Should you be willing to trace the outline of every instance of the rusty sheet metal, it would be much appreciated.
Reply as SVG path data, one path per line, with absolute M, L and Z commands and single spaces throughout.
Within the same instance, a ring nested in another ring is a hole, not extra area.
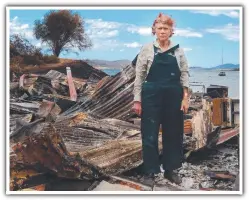
M 10 82 L 10 91 L 12 91 L 18 89 L 19 85 L 19 83 L 17 82 Z
M 142 144 L 141 140 L 117 140 L 115 141 L 109 141 L 107 142 L 103 145 L 97 148 L 91 149 L 85 151 L 80 153 L 80 156 L 87 160 L 95 165 L 97 165 L 102 173 L 111 175 L 119 174 L 123 172 L 127 171 L 138 166 L 142 164 Z M 162 149 L 162 146 L 161 139 L 159 139 L 159 151 L 163 150 Z
M 124 139 L 114 140 L 132 129 L 124 129 L 108 123 L 107 121 L 103 125 L 96 120 L 92 119 L 87 115 L 82 113 L 74 117 L 57 122 L 54 125 L 46 123 L 35 124 L 33 128 L 25 129 L 21 133 L 24 137 L 19 136 L 19 143 L 13 146 L 13 150 L 16 155 L 18 160 L 27 165 L 32 165 L 36 163 L 35 167 L 40 167 L 49 171 L 51 171 L 60 177 L 79 179 L 93 179 L 98 177 L 102 174 L 118 174 L 140 165 L 142 162 L 142 148 L 140 136 L 138 134 L 138 138 Z M 161 140 L 159 138 L 159 148 L 162 149 Z M 88 143 L 92 141 L 94 143 Z
M 59 114 L 60 114 L 61 110 L 57 104 L 53 102 L 47 101 L 43 101 L 40 106 L 38 112 L 36 114 L 38 117 L 43 118 L 49 119 L 53 121 L 54 121 Z
M 47 178 L 46 173 L 37 171 L 37 170 L 27 167 L 29 166 L 24 166 L 20 167 L 20 165 L 15 165 L 15 167 L 11 167 L 10 172 L 10 190 L 12 191 L 21 190 L 25 188 L 34 187 L 38 186 L 38 188 L 43 189 L 39 187 L 40 184 L 44 184 L 45 181 L 46 183 Z
M 65 79 L 66 77 L 66 75 L 65 74 L 55 70 L 50 70 L 50 71 L 45 74 L 47 75 L 42 75 L 45 77 L 51 80 L 52 80 L 59 79 L 57 80 L 61 79 Z
M 39 184 L 41 185 L 34 186 L 32 187 L 19 190 L 20 191 L 45 191 L 46 185 L 47 184 Z
M 113 118 L 123 120 L 127 120 L 131 118 L 135 115 L 133 110 L 132 112 L 133 100 L 133 94 L 132 94 L 134 83 L 135 75 L 133 67 L 129 65 L 120 73 L 119 73 L 113 77 L 104 78 L 99 84 L 102 87 L 97 87 L 96 90 L 94 88 L 94 93 L 90 92 L 91 95 L 86 98 L 76 106 L 72 107 L 73 108 L 67 110 L 64 114 L 65 115 L 77 112 L 90 112 L 94 115 L 98 116 L 101 118 Z
M 135 189 L 139 191 L 150 191 L 152 190 L 151 187 L 148 186 L 138 182 L 131 180 L 128 179 L 124 177 L 122 177 L 111 175 L 113 176 L 109 176 L 115 184 L 116 183 L 122 185 L 127 186 L 131 188 Z
M 26 178 L 28 177 L 40 175 L 41 173 L 36 170 L 32 169 L 25 168 L 21 169 L 11 169 L 10 173 L 10 177 L 11 179 L 20 178 Z
M 16 129 L 21 127 L 18 126 L 22 124 L 20 124 L 21 121 L 24 122 L 28 123 L 31 122 L 32 118 L 33 118 L 33 114 L 11 114 L 10 117 L 10 134 L 12 134 L 12 132 Z
M 211 171 L 207 170 L 209 171 L 204 171 L 204 174 L 208 176 L 213 179 L 224 180 L 232 180 L 234 181 L 236 177 L 236 175 L 232 174 L 228 171 Z
M 222 130 L 221 131 L 217 144 L 217 145 L 225 142 L 226 141 L 227 141 L 235 136 L 239 135 L 240 129 L 239 131 L 239 127 L 235 127 L 235 128 L 226 129 Z
M 71 152 L 80 152 L 90 148 L 98 147 L 107 141 L 124 137 L 129 137 L 133 139 L 136 138 L 136 133 L 141 133 L 132 127 L 124 127 L 114 124 L 111 123 L 106 120 L 105 123 L 103 123 L 89 115 L 85 113 L 78 113 L 76 115 L 62 119 L 58 119 L 55 123 L 55 127 L 60 133 L 65 143 L 67 149 Z M 115 121 L 115 123 L 124 124 L 123 123 Z
M 101 88 L 113 78 L 111 77 L 107 76 L 105 77 L 99 81 L 96 85 L 94 89 L 94 91 L 92 95 L 96 95 L 94 93 L 96 92 Z
M 32 133 L 21 132 L 28 137 L 19 138 L 20 143 L 14 146 L 13 149 L 19 159 L 24 163 L 29 164 L 36 163 L 36 165 L 47 169 L 56 173 L 58 176 L 63 177 L 79 179 L 93 179 L 99 172 L 103 173 L 111 171 L 114 173 L 120 173 L 141 164 L 142 160 L 140 155 L 141 153 L 141 140 L 138 141 L 138 150 L 136 147 L 137 139 L 130 142 L 126 139 L 119 144 L 117 140 L 112 140 L 123 135 L 130 134 L 132 128 L 128 129 L 124 129 L 120 126 L 119 128 L 112 124 L 107 124 L 108 121 L 103 125 L 86 114 L 80 113 L 73 117 L 57 122 L 53 125 L 46 125 L 46 123 L 38 124 L 36 125 L 40 127 L 24 130 Z M 102 160 L 96 165 L 92 161 L 97 154 L 92 154 L 92 160 L 90 157 L 86 158 L 79 156 L 83 152 L 87 152 L 88 149 L 102 155 L 104 160 L 109 160 L 110 162 L 103 165 Z M 118 147 L 117 145 L 123 146 L 123 148 L 118 148 L 114 151 L 118 154 L 112 154 L 112 147 Z M 106 171 L 101 169 L 100 166 L 109 169 Z M 121 168 L 115 168 L 116 165 L 121 165 Z M 114 123 L 125 124 L 120 121 Z M 108 151 L 102 151 L 102 148 L 106 149 Z
M 50 70 L 46 75 L 43 75 L 47 78 L 51 80 L 52 84 L 53 86 L 54 84 L 54 88 L 59 88 L 58 85 L 60 84 L 68 87 L 68 85 L 67 76 L 63 73 L 62 73 L 54 70 Z M 81 91 L 85 85 L 87 81 L 88 80 L 76 78 L 73 78 L 73 82 L 75 86 L 75 88 L 77 91 Z
M 192 132 L 192 124 L 191 120 L 184 120 L 184 134 L 191 134 Z
M 223 120 L 222 127 L 231 127 L 233 126 L 232 115 L 232 99 L 230 98 L 224 98 L 223 105 Z
M 236 127 L 236 125 L 239 126 L 240 124 L 240 103 L 239 99 L 232 99 L 232 106 L 233 104 L 232 108 L 233 106 L 232 112 L 233 118 L 233 122 Z
M 33 101 L 34 102 L 10 102 L 10 114 L 25 114 L 36 113 L 38 111 L 40 104 L 41 103 L 37 102 Z
M 13 150 L 17 156 L 18 160 L 27 166 L 31 165 L 32 166 L 56 173 L 57 177 L 61 177 L 79 179 L 90 179 L 97 178 L 99 175 L 98 170 L 90 163 L 82 159 L 76 155 L 74 156 L 70 155 L 60 134 L 52 124 L 44 123 L 40 125 L 39 131 L 36 129 L 30 130 L 29 129 L 30 133 L 26 133 L 30 137 L 23 138 L 22 141 L 13 146 Z M 33 165 L 34 162 L 37 165 Z
M 214 127 L 212 121 L 212 112 L 211 107 L 212 109 L 212 104 L 204 99 L 202 101 L 202 109 L 197 111 L 193 111 L 192 126 L 192 136 L 196 138 L 197 140 L 196 148 L 199 149 L 205 146 L 206 146 L 207 142 L 208 134 L 213 132 Z
M 136 140 L 128 141 L 122 140 L 120 141 L 112 141 L 101 146 L 101 147 L 88 150 L 84 151 L 85 152 L 80 153 L 80 156 L 92 163 L 96 165 L 100 168 L 102 173 L 109 174 L 116 174 L 120 173 L 124 170 L 128 170 L 142 164 L 142 147 L 141 140 Z
M 215 126 L 221 126 L 223 122 L 223 98 L 217 98 L 213 99 L 213 112 L 212 121 Z
M 27 89 L 38 79 L 36 78 L 40 75 L 32 74 L 24 74 L 20 77 L 19 82 L 19 88 L 23 88 Z
M 47 101 L 43 102 L 42 102 L 37 113 L 38 116 L 42 118 L 43 117 L 45 118 L 50 113 L 53 108 L 55 104 L 56 103 Z
M 45 100 L 56 102 L 56 103 L 60 108 L 62 112 L 63 112 L 72 106 L 75 105 L 76 102 L 71 100 L 70 97 L 60 95 L 56 94 L 44 94 L 43 96 Z
M 119 174 L 128 170 L 136 167 L 142 163 L 142 151 L 141 136 L 137 124 L 129 125 L 122 120 L 127 120 L 137 117 L 132 110 L 133 101 L 134 71 L 134 67 L 128 66 L 124 70 L 113 77 L 104 78 L 99 82 L 91 95 L 86 95 L 84 101 L 76 103 L 73 107 L 69 97 L 54 93 L 51 89 L 45 90 L 50 94 L 43 94 L 44 88 L 38 91 L 42 94 L 42 98 L 57 102 L 57 99 L 67 101 L 62 104 L 58 103 L 59 106 L 63 105 L 62 111 L 67 110 L 53 123 L 45 123 L 42 121 L 34 121 L 31 127 L 25 128 L 20 131 L 21 137 L 15 135 L 20 142 L 12 146 L 17 161 L 26 166 L 30 165 L 53 173 L 60 177 L 74 179 L 95 179 L 107 175 Z M 196 106 L 190 111 L 191 119 L 185 120 L 184 127 L 184 137 L 190 141 L 192 146 L 186 149 L 191 150 L 197 150 L 207 145 L 208 140 L 208 136 L 215 136 L 214 127 L 212 123 L 212 116 L 213 116 L 211 103 L 205 100 L 205 99 Z M 53 103 L 44 103 L 40 108 L 39 117 L 45 117 L 53 111 Z M 39 84 L 43 83 L 50 86 L 54 89 L 50 79 L 45 76 L 40 76 L 36 82 L 36 86 L 39 90 Z M 159 150 L 162 150 L 161 138 L 159 136 Z M 68 94 L 68 90 L 62 91 Z M 59 83 L 65 87 L 64 83 Z

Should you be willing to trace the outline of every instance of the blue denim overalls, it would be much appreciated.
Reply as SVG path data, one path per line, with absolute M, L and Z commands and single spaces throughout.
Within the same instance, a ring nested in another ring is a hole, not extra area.
M 183 160 L 183 113 L 180 109 L 183 96 L 183 89 L 180 80 L 180 75 L 181 75 L 177 61 L 174 55 L 175 50 L 180 47 L 177 45 L 162 53 L 157 52 L 157 49 L 154 45 L 154 59 L 147 77 L 145 81 L 142 85 L 141 101 L 142 105 L 141 126 L 142 139 L 143 157 L 145 173 L 156 173 L 160 172 L 159 164 L 158 141 L 159 126 L 162 124 L 162 134 L 163 154 L 162 161 L 164 170 L 173 170 L 180 167 Z

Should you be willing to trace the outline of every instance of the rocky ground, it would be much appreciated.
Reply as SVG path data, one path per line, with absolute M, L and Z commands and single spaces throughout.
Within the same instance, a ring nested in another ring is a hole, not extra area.
M 218 190 L 231 190 L 234 186 L 235 177 L 239 172 L 238 149 L 238 145 L 226 143 L 221 145 L 216 149 L 210 150 L 206 152 L 200 152 L 192 156 L 188 162 L 184 162 L 181 169 L 179 169 L 179 173 L 182 177 L 183 181 L 181 186 L 187 189 L 199 189 L 212 188 Z M 221 171 L 221 175 L 222 174 L 232 175 L 223 178 L 213 177 L 209 171 L 216 172 Z
M 235 138 L 225 143 L 220 145 L 213 149 L 204 149 L 200 151 L 192 153 L 189 157 L 182 165 L 178 172 L 182 178 L 182 184 L 179 186 L 171 183 L 167 180 L 163 178 L 163 173 L 159 174 L 156 181 L 156 186 L 153 190 L 209 190 L 230 191 L 234 189 L 236 175 L 239 173 L 239 146 L 237 142 L 239 138 Z M 137 181 L 141 180 L 142 176 L 140 172 L 141 168 L 136 169 L 125 173 L 123 175 L 132 180 Z

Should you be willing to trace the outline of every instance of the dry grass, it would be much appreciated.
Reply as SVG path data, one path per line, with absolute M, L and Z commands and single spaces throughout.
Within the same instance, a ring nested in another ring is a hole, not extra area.
M 20 67 L 12 66 L 10 66 L 11 70 L 15 72 L 23 72 L 21 73 L 28 72 L 37 72 L 45 70 L 54 69 L 60 68 L 61 67 L 65 65 L 66 64 L 71 63 L 75 61 L 77 61 L 78 60 L 71 59 L 59 58 L 59 63 L 48 64 L 38 65 L 20 65 Z

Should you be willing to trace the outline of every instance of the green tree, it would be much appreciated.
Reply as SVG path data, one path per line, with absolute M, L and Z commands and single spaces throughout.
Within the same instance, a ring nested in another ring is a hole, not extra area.
M 62 51 L 71 52 L 73 48 L 77 48 L 82 51 L 92 46 L 91 42 L 89 38 L 85 32 L 84 25 L 84 21 L 78 14 L 73 12 L 69 10 L 61 10 L 59 11 L 51 11 L 46 14 L 42 20 L 36 20 L 34 24 L 34 34 L 37 39 L 41 39 L 42 42 L 47 44 L 55 56 L 59 57 L 59 56 Z

